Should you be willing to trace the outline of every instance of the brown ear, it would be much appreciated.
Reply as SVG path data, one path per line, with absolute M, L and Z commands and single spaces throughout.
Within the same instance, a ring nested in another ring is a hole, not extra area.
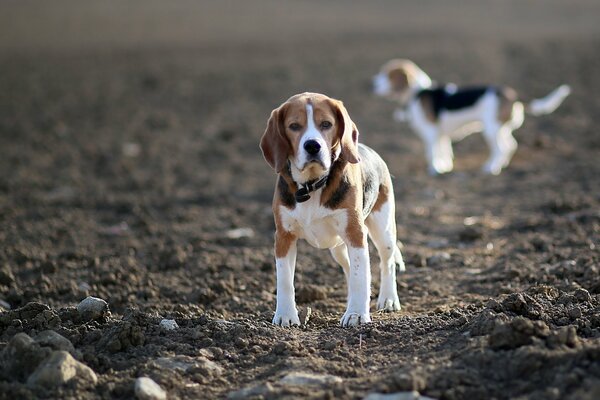
M 351 119 L 346 109 L 341 101 L 333 100 L 332 102 L 332 106 L 336 113 L 339 126 L 338 131 L 338 137 L 341 147 L 341 158 L 353 164 L 360 162 L 360 157 L 358 151 L 358 137 L 359 133 L 357 127 Z
M 400 92 L 406 90 L 412 83 L 414 79 L 412 75 L 409 70 L 405 67 L 398 67 L 388 72 L 389 79 L 395 92 Z
M 286 166 L 290 149 L 290 146 L 286 137 L 283 125 L 283 106 L 273 110 L 267 123 L 267 127 L 261 139 L 260 146 L 264 157 L 268 164 L 278 173 Z

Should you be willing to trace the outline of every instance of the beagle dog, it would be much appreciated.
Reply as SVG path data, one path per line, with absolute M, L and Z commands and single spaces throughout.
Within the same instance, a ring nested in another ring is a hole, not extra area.
M 264 158 L 278 175 L 272 206 L 276 228 L 275 239 L 275 257 L 277 280 L 276 307 L 273 324 L 287 326 L 300 324 L 295 301 L 294 276 L 298 239 L 303 239 L 316 248 L 328 248 L 334 259 L 343 269 L 347 283 L 347 308 L 340 321 L 342 326 L 354 326 L 370 322 L 370 292 L 371 280 L 367 233 L 379 252 L 381 281 L 376 309 L 385 311 L 398 311 L 400 307 L 396 284 L 396 266 L 403 272 L 404 264 L 396 240 L 395 205 L 391 178 L 386 164 L 375 151 L 358 143 L 358 131 L 342 102 L 317 93 L 303 93 L 294 96 L 272 111 L 260 143 Z
M 525 106 L 518 99 L 516 91 L 508 87 L 497 86 L 457 87 L 453 84 L 443 85 L 434 84 L 426 73 L 410 60 L 402 59 L 394 59 L 383 65 L 380 71 L 373 79 L 374 91 L 377 95 L 387 97 L 398 102 L 402 108 L 394 113 L 395 120 L 408 122 L 424 142 L 429 171 L 432 175 L 450 172 L 453 168 L 452 141 L 458 141 L 474 132 L 482 131 L 490 150 L 490 156 L 482 168 L 485 173 L 497 175 L 506 167 L 517 148 L 517 143 L 511 133 L 522 125 L 525 112 L 536 116 L 552 113 L 570 93 L 570 86 L 562 85 L 543 98 L 534 100 Z

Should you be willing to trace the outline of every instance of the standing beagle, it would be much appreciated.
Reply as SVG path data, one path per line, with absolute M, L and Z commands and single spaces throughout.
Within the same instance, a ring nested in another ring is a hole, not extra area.
M 396 266 L 404 271 L 404 264 L 396 241 L 395 204 L 391 178 L 386 164 L 372 149 L 358 143 L 358 130 L 341 102 L 318 93 L 302 93 L 292 97 L 272 112 L 260 144 L 265 160 L 278 174 L 273 203 L 273 210 L 276 228 L 275 249 L 277 280 L 277 303 L 273 323 L 282 326 L 300 325 L 295 302 L 294 278 L 297 239 L 304 239 L 316 248 L 329 249 L 335 261 L 342 266 L 347 282 L 347 308 L 340 321 L 342 326 L 352 326 L 370 322 L 370 291 L 371 281 L 367 234 L 371 237 L 379 253 L 381 279 L 377 309 L 387 311 L 401 310 L 396 285 Z
M 489 158 L 482 168 L 485 173 L 497 175 L 507 166 L 517 147 L 512 131 L 522 126 L 525 111 L 536 116 L 552 113 L 570 93 L 570 88 L 566 85 L 560 86 L 544 98 L 534 100 L 525 107 L 522 102 L 518 101 L 517 93 L 509 87 L 489 86 L 458 88 L 454 85 L 434 85 L 428 75 L 411 61 L 404 59 L 394 59 L 383 65 L 379 73 L 373 79 L 375 94 L 397 100 L 402 108 L 394 113 L 395 119 L 408 122 L 424 142 L 430 174 L 449 173 L 453 168 L 452 141 L 459 141 L 473 132 L 482 131 L 490 150 Z

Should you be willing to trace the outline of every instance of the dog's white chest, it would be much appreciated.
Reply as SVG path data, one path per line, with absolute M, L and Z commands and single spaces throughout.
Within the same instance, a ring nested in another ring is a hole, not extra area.
M 281 208 L 281 216 L 283 227 L 294 234 L 299 238 L 305 239 L 311 245 L 318 248 L 331 248 L 344 243 L 338 233 L 345 228 L 346 222 L 346 214 L 344 210 L 331 210 L 320 205 L 320 193 L 313 193 L 308 201 L 297 204 L 293 211 L 284 207 Z

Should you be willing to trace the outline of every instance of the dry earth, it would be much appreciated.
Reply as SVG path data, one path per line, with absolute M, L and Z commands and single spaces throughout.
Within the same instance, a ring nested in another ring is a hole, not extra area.
M 133 398 L 135 378 L 147 375 L 168 392 L 169 398 L 362 398 L 368 394 L 418 391 L 424 396 L 443 399 L 600 399 L 600 135 L 595 123 L 600 110 L 600 5 L 592 1 L 512 1 L 504 2 L 390 2 L 120 2 L 5 2 L 0 5 L 0 301 L 5 311 L 0 314 L 0 398 Z M 300 245 L 297 272 L 298 300 L 303 311 L 313 310 L 306 326 L 288 330 L 271 325 L 275 285 L 270 204 L 275 177 L 263 160 L 257 145 L 270 111 L 293 93 L 319 91 L 343 100 L 361 131 L 361 139 L 382 154 L 394 176 L 398 228 L 408 271 L 397 278 L 403 310 L 396 314 L 374 314 L 372 324 L 358 328 L 337 327 L 345 302 L 343 275 L 327 253 Z M 516 134 L 520 146 L 510 167 L 498 178 L 477 173 L 487 154 L 483 140 L 477 134 L 456 145 L 456 172 L 437 178 L 427 176 L 421 144 L 406 126 L 392 122 L 393 104 L 370 95 L 369 80 L 381 63 L 394 56 L 411 57 L 437 80 L 462 83 L 501 82 L 517 88 L 525 100 L 543 95 L 560 83 L 570 83 L 574 93 L 554 115 L 528 120 Z M 79 313 L 75 306 L 89 295 L 105 299 L 110 312 Z M 48 360 L 73 364 L 74 378 L 59 386 Z M 159 326 L 161 319 L 174 319 L 179 327 L 170 331 Z M 293 373 L 317 374 L 303 380 Z M 51 329 L 68 340 L 46 333 Z

